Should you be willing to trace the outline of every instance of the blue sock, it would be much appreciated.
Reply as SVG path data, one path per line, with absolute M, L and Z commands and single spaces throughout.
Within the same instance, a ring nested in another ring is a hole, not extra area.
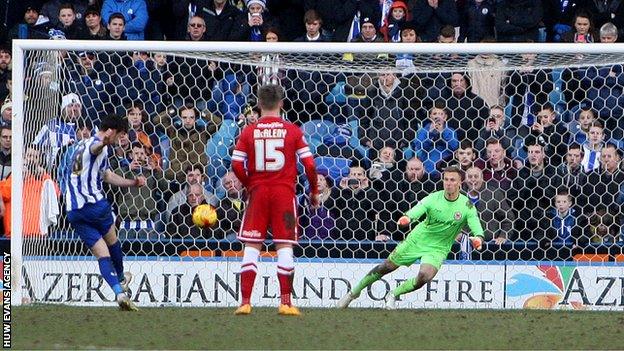
M 116 275 L 113 270 L 113 265 L 110 257 L 103 257 L 98 260 L 99 266 L 101 274 L 104 279 L 112 289 L 116 295 L 124 292 L 120 284 Z
M 124 278 L 123 255 L 121 245 L 119 241 L 116 241 L 112 246 L 108 246 L 109 251 L 111 256 L 110 257 L 113 265 L 117 274 L 118 280 L 121 282 Z

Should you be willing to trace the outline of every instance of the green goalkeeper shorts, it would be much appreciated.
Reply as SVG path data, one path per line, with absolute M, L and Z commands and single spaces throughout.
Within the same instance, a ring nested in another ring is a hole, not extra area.
M 413 264 L 416 260 L 420 259 L 421 264 L 425 263 L 434 266 L 438 271 L 448 254 L 448 252 L 432 250 L 420 247 L 415 243 L 406 239 L 398 245 L 392 252 L 388 258 L 393 263 L 398 266 L 408 266 Z

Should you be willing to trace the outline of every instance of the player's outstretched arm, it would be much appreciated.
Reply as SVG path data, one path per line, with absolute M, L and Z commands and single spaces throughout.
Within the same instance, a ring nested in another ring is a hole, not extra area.
M 103 179 L 106 183 L 120 187 L 138 187 L 143 186 L 147 183 L 145 177 L 141 176 L 134 179 L 130 179 L 124 178 L 116 174 L 110 170 L 106 170 L 103 175 Z
M 473 236 L 470 238 L 472 246 L 477 250 L 481 250 L 483 242 L 484 232 L 483 228 L 480 221 L 476 207 L 472 206 L 469 211 L 467 222 L 469 228 Z
M 90 153 L 95 156 L 100 154 L 106 146 L 116 142 L 114 138 L 116 131 L 112 129 L 109 129 L 105 131 L 101 137 L 102 139 L 93 143 L 89 148 Z
M 417 220 L 426 212 L 429 198 L 429 195 L 420 201 L 412 208 L 400 218 L 397 222 L 399 226 L 404 227 L 410 224 L 412 221 Z
M 318 195 L 319 194 L 318 187 L 318 181 L 316 169 L 314 159 L 311 155 L 300 160 L 304 166 L 305 173 L 307 178 L 310 185 L 310 198 L 311 204 L 313 208 L 318 208 L 319 204 L 319 200 Z

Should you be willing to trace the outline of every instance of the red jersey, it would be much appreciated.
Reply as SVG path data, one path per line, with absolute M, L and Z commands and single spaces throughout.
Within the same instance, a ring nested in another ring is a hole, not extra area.
M 261 185 L 273 186 L 278 185 L 284 185 L 290 187 L 294 191 L 298 172 L 297 167 L 297 155 L 301 160 L 313 157 L 302 132 L 299 127 L 278 117 L 272 117 L 264 116 L 257 123 L 244 128 L 238 140 L 232 156 L 232 161 L 247 162 L 246 166 L 247 174 L 246 186 L 250 191 L 255 187 Z

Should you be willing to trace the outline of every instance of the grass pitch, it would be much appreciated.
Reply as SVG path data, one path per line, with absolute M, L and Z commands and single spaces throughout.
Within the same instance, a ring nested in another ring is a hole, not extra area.
M 234 309 L 197 308 L 144 308 L 135 313 L 120 312 L 112 308 L 101 308 L 54 306 L 31 306 L 13 308 L 13 348 L 20 349 L 430 349 L 624 349 L 624 313 L 610 312 L 560 311 L 418 310 L 405 310 L 389 311 L 377 309 L 303 309 L 300 317 L 277 316 L 277 308 L 255 308 L 249 316 L 233 316 Z

